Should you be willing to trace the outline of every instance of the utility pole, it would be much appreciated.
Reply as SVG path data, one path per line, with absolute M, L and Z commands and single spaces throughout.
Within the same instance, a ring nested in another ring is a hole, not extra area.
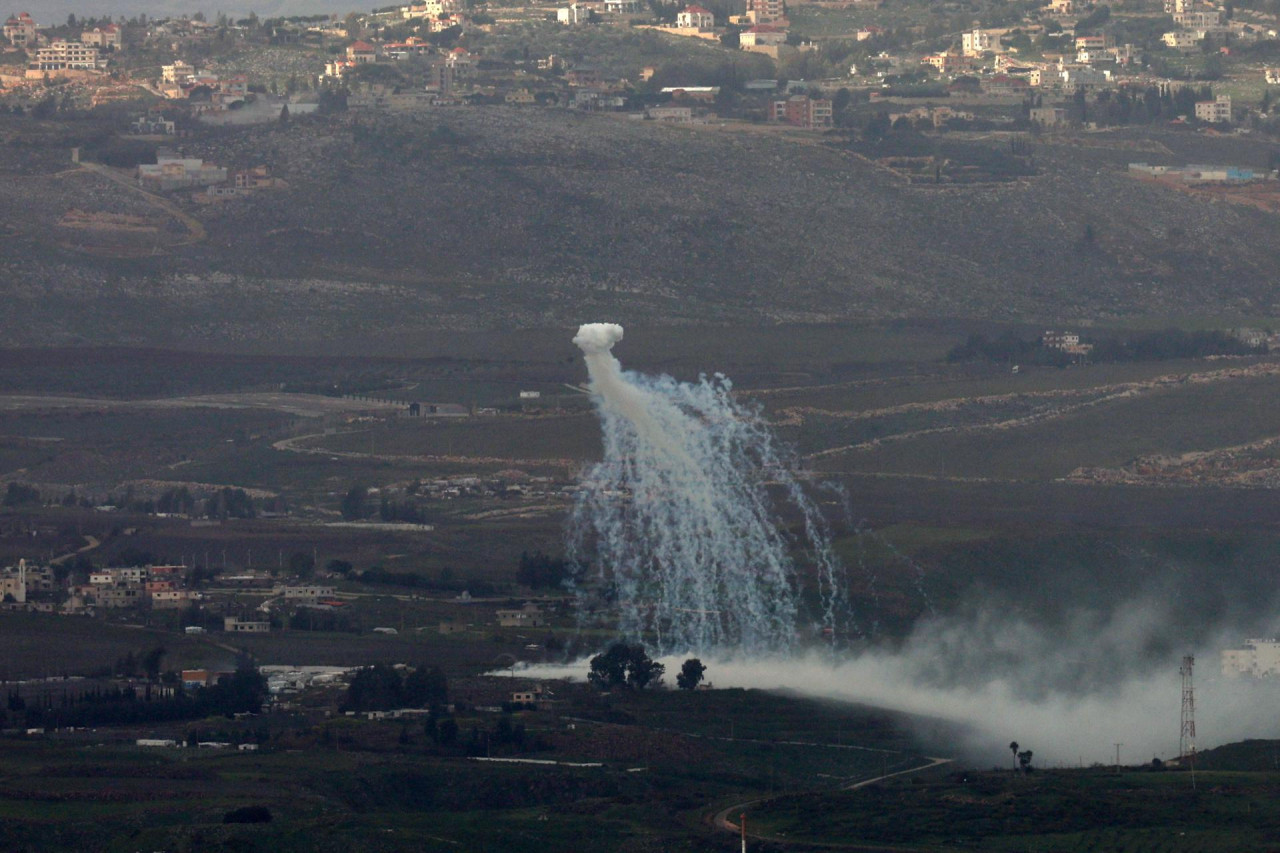
M 1194 690 L 1193 679 L 1194 657 L 1190 655 L 1185 655 L 1182 660 L 1182 665 L 1179 671 L 1182 681 L 1181 718 L 1179 753 L 1180 759 L 1190 756 L 1193 763 L 1195 751 Z
M 740 813 L 740 820 L 741 846 L 741 853 L 747 853 L 747 846 L 746 823 L 745 813 Z

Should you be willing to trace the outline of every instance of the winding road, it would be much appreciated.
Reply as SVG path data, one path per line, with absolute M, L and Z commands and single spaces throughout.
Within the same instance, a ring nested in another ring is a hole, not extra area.
M 794 844 L 810 847 L 863 851 L 867 853 L 903 853 L 917 848 L 904 847 L 899 845 L 889 846 L 857 842 L 824 842 L 785 838 L 752 832 L 748 824 L 746 838 L 778 844 Z M 733 814 L 742 815 L 754 806 L 791 795 L 784 793 L 754 799 L 734 804 L 720 810 L 711 817 L 711 824 L 719 829 L 741 835 L 741 825 L 732 821 Z M 856 790 L 889 779 L 919 773 L 952 763 L 953 759 L 936 757 L 927 757 L 929 764 L 890 773 L 842 786 L 840 790 Z

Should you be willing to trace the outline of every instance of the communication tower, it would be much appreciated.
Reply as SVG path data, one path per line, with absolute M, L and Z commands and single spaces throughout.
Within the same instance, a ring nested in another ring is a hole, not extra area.
M 1194 656 L 1188 654 L 1182 658 L 1182 665 L 1179 671 L 1182 681 L 1181 722 L 1179 752 L 1179 757 L 1194 757 L 1195 749 L 1194 693 L 1193 676 Z

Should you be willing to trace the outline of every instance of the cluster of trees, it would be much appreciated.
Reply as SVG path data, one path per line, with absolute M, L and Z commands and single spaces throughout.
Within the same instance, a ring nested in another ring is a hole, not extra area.
M 113 671 L 115 675 L 129 678 L 143 676 L 153 682 L 157 682 L 161 679 L 162 663 L 166 650 L 163 646 L 156 646 L 136 656 L 131 650 L 116 661 Z M 176 674 L 165 673 L 171 677 L 166 681 L 176 681 Z
M 41 496 L 39 490 L 33 486 L 15 481 L 11 481 L 8 485 L 3 500 L 3 506 L 8 507 L 26 506 L 41 503 Z
M 517 582 L 535 589 L 546 588 L 562 588 L 566 580 L 575 574 L 570 563 L 563 558 L 552 558 L 538 551 L 531 553 L 522 551 L 517 572 Z
M 1095 362 L 1149 361 L 1204 357 L 1214 355 L 1253 355 L 1268 352 L 1265 344 L 1255 347 L 1223 331 L 1189 331 L 1170 329 L 1126 338 L 1106 337 L 1093 340 L 1088 359 Z M 1072 362 L 1075 357 L 1061 351 L 1045 347 L 1040 339 L 1024 340 L 1012 332 L 1006 332 L 993 340 L 981 334 L 971 335 L 965 342 L 954 347 L 946 354 L 949 362 L 985 361 L 1064 366 Z
M 131 487 L 123 495 L 109 494 L 104 498 L 104 505 L 123 508 L 133 512 L 149 514 L 172 514 L 219 519 L 236 518 L 253 518 L 257 516 L 258 508 L 254 500 L 242 489 L 225 487 L 200 503 L 186 487 L 176 487 L 168 489 L 157 498 L 137 498 Z M 91 506 L 88 497 L 80 498 L 72 490 L 59 501 L 64 506 Z M 269 508 L 275 511 L 283 511 L 283 502 L 273 501 Z
M 446 591 L 467 591 L 474 595 L 491 595 L 496 593 L 496 588 L 490 582 L 473 580 L 465 582 L 445 578 L 443 569 L 439 579 L 432 579 L 426 576 L 409 572 L 394 572 L 378 566 L 374 566 L 362 572 L 354 573 L 350 576 L 362 583 L 386 585 Z
M 1143 125 L 1158 122 L 1167 122 L 1180 116 L 1195 117 L 1195 102 L 1214 99 L 1212 88 L 1206 85 L 1198 88 L 1185 85 L 1171 92 L 1154 87 L 1123 87 L 1114 91 L 1108 89 L 1100 90 L 1090 104 L 1084 90 L 1080 89 L 1074 94 L 1071 109 L 1072 117 L 1080 121 L 1096 122 L 1101 125 Z
M 1187 331 L 1172 329 L 1125 339 L 1100 339 L 1095 342 L 1089 359 L 1096 361 L 1139 361 L 1205 357 L 1212 355 L 1254 355 L 1268 352 L 1266 343 L 1255 347 L 1223 331 Z
M 448 697 L 448 685 L 446 675 L 437 667 L 422 665 L 403 676 L 395 667 L 385 664 L 377 664 L 361 669 L 353 676 L 341 710 L 362 711 L 389 710 L 406 707 L 434 707 L 446 704 Z
M 665 672 L 665 665 L 652 660 L 647 654 L 643 645 L 615 642 L 605 652 L 591 658 L 588 679 L 590 683 L 602 690 L 621 688 L 637 690 L 660 686 Z M 702 682 L 707 667 L 697 657 L 685 660 L 676 678 L 677 686 L 684 690 L 693 690 Z
M 981 334 L 973 334 L 963 343 L 952 348 L 945 357 L 949 363 L 980 361 L 1005 362 L 1020 364 L 1035 364 L 1047 366 L 1064 366 L 1072 362 L 1072 356 L 1059 350 L 1044 347 L 1040 339 L 1023 340 L 1010 330 L 992 340 Z
M 393 501 L 385 496 L 381 499 L 378 515 L 383 522 L 425 523 L 427 518 L 417 503 L 411 500 L 399 501 Z
M 550 745 L 540 736 L 528 737 L 523 723 L 515 722 L 510 714 L 504 712 L 490 729 L 471 728 L 464 746 L 465 752 L 469 755 L 492 755 L 496 753 L 551 749 Z
M 665 668 L 662 664 L 654 661 L 647 655 L 643 645 L 618 642 L 610 646 L 607 651 L 592 658 L 588 678 L 590 683 L 603 690 L 619 687 L 641 690 L 651 685 L 656 687 L 661 684 Z
M 368 488 L 358 484 L 352 486 L 344 496 L 340 504 L 340 513 L 345 520 L 360 520 L 366 517 L 367 513 L 366 507 L 368 496 Z
M 41 706 L 33 707 L 14 694 L 10 694 L 9 711 L 23 713 L 26 727 L 52 727 L 144 724 L 259 711 L 268 694 L 266 680 L 251 662 L 243 658 L 232 675 L 221 678 L 217 684 L 188 693 L 180 691 L 172 696 L 164 696 L 150 684 L 144 685 L 142 692 L 131 686 L 103 690 L 99 688 L 74 697 L 64 694 L 56 706 L 50 695 Z
M 1008 745 L 1014 758 L 1014 770 L 1029 774 L 1033 772 L 1033 768 L 1031 763 L 1033 758 L 1033 751 L 1029 750 L 1020 750 L 1020 746 L 1017 741 L 1013 741 Z

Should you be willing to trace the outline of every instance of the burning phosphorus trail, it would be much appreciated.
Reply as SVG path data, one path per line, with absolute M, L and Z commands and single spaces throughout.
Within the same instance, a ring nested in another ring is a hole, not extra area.
M 619 609 L 622 633 L 655 642 L 660 650 L 785 651 L 808 625 L 844 630 L 835 624 L 847 611 L 825 525 L 794 474 L 791 455 L 778 446 L 758 413 L 733 401 L 730 381 L 722 376 L 686 383 L 624 371 L 610 349 L 623 338 L 623 329 L 614 323 L 583 324 L 573 341 L 584 351 L 593 399 L 602 424 L 604 460 L 586 471 L 569 525 L 569 555 L 592 568 L 578 590 L 583 612 L 612 604 Z M 767 484 L 796 512 L 802 534 L 796 542 L 781 530 Z M 801 617 L 801 584 L 815 592 L 820 612 Z M 795 547 L 804 553 L 802 568 L 791 557 Z

